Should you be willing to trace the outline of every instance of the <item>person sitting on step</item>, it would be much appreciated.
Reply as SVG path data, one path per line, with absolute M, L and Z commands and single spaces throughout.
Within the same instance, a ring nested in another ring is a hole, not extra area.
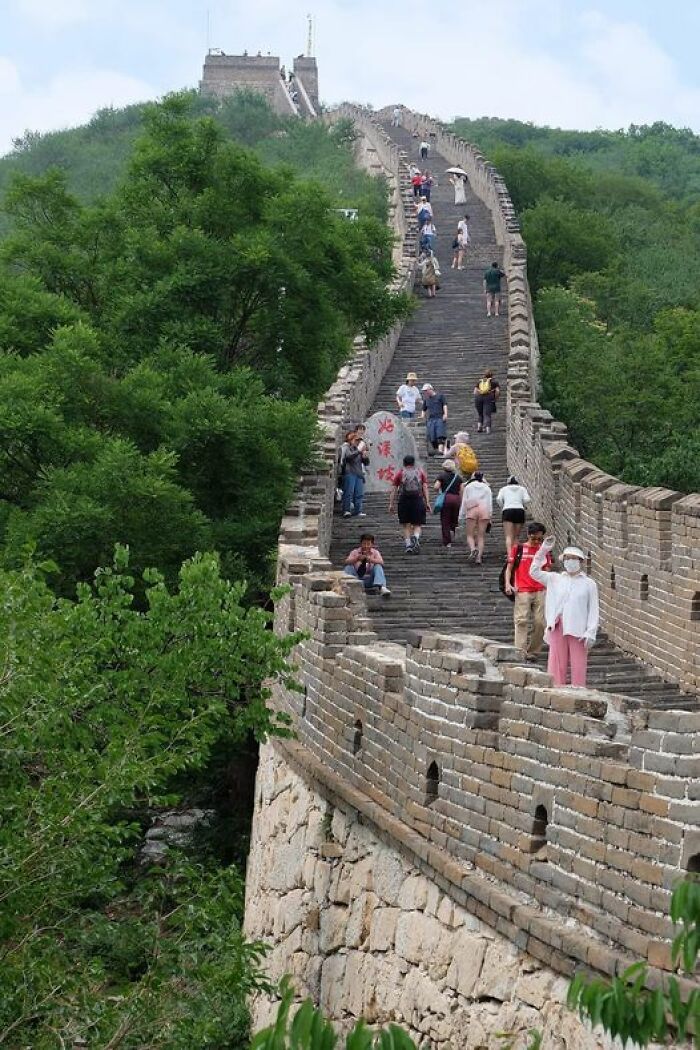
M 384 570 L 383 558 L 379 550 L 375 545 L 375 536 L 369 533 L 363 533 L 360 538 L 360 545 L 349 552 L 346 561 L 344 570 L 346 574 L 362 581 L 366 591 L 370 593 L 378 593 L 385 597 L 389 596 L 391 592 L 388 587 Z

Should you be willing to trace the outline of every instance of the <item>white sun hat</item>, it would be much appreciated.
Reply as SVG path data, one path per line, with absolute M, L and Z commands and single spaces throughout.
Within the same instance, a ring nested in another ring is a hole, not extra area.
M 560 556 L 561 561 L 568 557 L 575 557 L 583 562 L 587 559 L 584 553 L 580 548 L 573 546 L 567 546 L 563 551 Z

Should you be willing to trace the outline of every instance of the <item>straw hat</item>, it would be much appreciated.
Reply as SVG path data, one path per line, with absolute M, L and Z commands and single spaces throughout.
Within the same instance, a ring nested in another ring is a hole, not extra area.
M 443 461 L 442 466 L 443 469 L 455 473 L 457 469 L 455 461 L 449 458 Z
M 418 377 L 416 373 L 411 371 L 412 372 L 408 372 L 406 376 L 406 380 L 412 380 L 417 381 Z

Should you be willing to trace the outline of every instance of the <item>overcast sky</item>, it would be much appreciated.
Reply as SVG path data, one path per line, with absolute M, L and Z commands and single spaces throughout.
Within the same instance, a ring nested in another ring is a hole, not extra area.
M 12 138 L 29 129 L 46 130 L 83 123 L 97 108 L 153 98 L 198 82 L 207 43 L 231 53 L 270 51 L 287 63 L 306 48 L 306 9 L 315 15 L 321 98 L 328 104 L 346 99 L 380 105 L 398 101 L 448 120 L 456 115 L 512 117 L 571 128 L 618 127 L 661 120 L 700 131 L 700 84 L 697 42 L 700 37 L 700 3 L 694 0 L 674 6 L 659 0 L 497 0 L 432 0 L 308 0 L 308 6 L 287 0 L 0 0 L 0 154 L 10 148 Z

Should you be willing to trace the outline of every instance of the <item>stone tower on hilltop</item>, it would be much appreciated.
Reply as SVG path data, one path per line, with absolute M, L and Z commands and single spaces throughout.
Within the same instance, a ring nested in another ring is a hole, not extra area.
M 314 118 L 319 112 L 317 61 L 314 57 L 299 56 L 293 60 L 293 75 L 288 79 L 282 77 L 279 57 L 258 55 L 227 55 L 217 49 L 211 49 L 205 58 L 200 93 L 222 98 L 231 96 L 242 90 L 252 90 L 263 95 L 275 112 L 282 116 L 296 115 L 306 118 Z

